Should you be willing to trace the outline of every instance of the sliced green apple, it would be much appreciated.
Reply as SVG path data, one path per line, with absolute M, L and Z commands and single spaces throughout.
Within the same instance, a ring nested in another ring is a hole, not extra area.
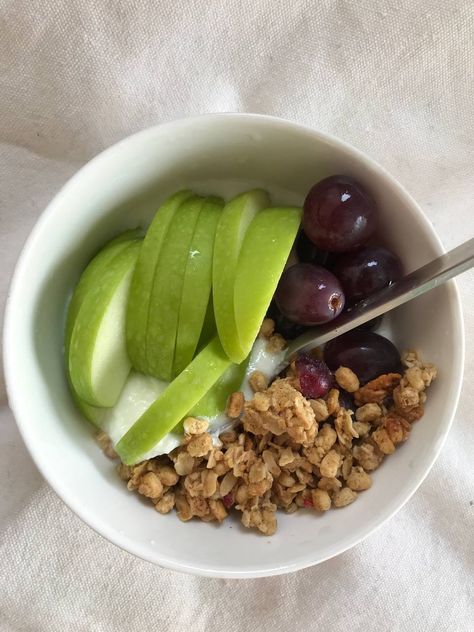
M 188 366 L 165 390 L 126 433 L 116 445 L 116 450 L 124 463 L 129 464 L 137 463 L 148 452 L 168 433 L 173 429 L 196 403 L 200 401 L 213 385 L 229 367 L 230 361 L 224 351 L 217 336 L 193 359 Z
M 178 325 L 178 319 L 187 260 L 192 239 L 199 215 L 205 198 L 194 196 L 187 199 L 178 207 L 171 221 L 162 246 L 155 272 L 152 290 L 150 297 L 146 338 L 147 373 L 163 380 L 171 381 L 173 373 L 173 364 Z
M 88 421 L 97 428 L 101 428 L 104 419 L 109 409 L 92 406 L 81 400 L 74 391 L 69 372 L 69 351 L 72 333 L 76 318 L 80 307 L 92 284 L 105 273 L 111 260 L 134 240 L 138 238 L 142 231 L 138 228 L 122 233 L 107 243 L 91 261 L 84 270 L 74 291 L 69 304 L 66 323 L 65 346 L 65 351 L 68 379 L 72 396 L 77 407 Z
M 193 194 L 185 189 L 173 195 L 161 206 L 151 222 L 142 245 L 131 283 L 127 312 L 126 328 L 128 353 L 133 366 L 139 371 L 147 372 L 146 337 L 150 300 L 155 272 L 167 231 L 176 211 L 183 202 Z
M 109 407 L 114 405 L 130 371 L 131 365 L 127 354 L 125 329 L 126 307 L 132 275 L 141 244 L 136 240 L 114 256 L 109 263 L 105 272 L 101 275 L 90 279 L 74 323 L 69 350 L 69 369 L 72 385 L 78 397 L 86 403 L 94 406 Z
M 132 369 L 123 388 L 117 403 L 111 409 L 101 409 L 108 411 L 101 421 L 101 428 L 110 438 L 114 445 L 117 443 L 164 390 L 169 385 L 167 383 L 135 371 Z
M 207 198 L 202 206 L 189 249 L 184 277 L 181 301 L 179 313 L 174 360 L 173 376 L 178 375 L 191 361 L 194 356 L 201 334 L 211 291 L 212 277 L 212 262 L 216 227 L 224 205 L 223 201 L 218 198 Z
M 235 364 L 231 364 L 225 372 L 196 405 L 191 410 L 188 414 L 193 416 L 212 417 L 225 411 L 228 397 L 234 392 L 239 390 L 244 379 L 248 363 L 248 358 L 239 365 Z
M 197 347 L 197 352 L 201 351 L 210 341 L 213 337 L 214 338 L 217 332 L 214 313 L 212 295 L 212 290 L 209 298 L 208 303 L 200 336 Z
M 65 346 L 65 353 L 67 358 L 73 327 L 80 307 L 91 285 L 95 283 L 97 278 L 100 278 L 107 269 L 110 261 L 114 258 L 116 254 L 128 246 L 134 240 L 140 237 L 141 229 L 134 229 L 122 233 L 107 243 L 105 245 L 90 262 L 83 272 L 75 288 L 69 304 L 66 323 Z
M 240 253 L 236 274 L 234 292 L 235 316 L 239 339 L 242 351 L 240 356 L 233 356 L 233 360 L 240 362 L 248 355 L 256 338 L 284 268 L 294 242 L 301 220 L 301 210 L 297 208 L 268 208 L 258 213 L 250 225 L 245 236 Z
M 240 250 L 248 227 L 258 212 L 270 204 L 269 196 L 265 191 L 257 189 L 240 195 L 233 199 L 224 207 L 217 227 L 214 250 L 213 263 L 213 295 L 215 318 L 220 339 L 223 347 L 229 357 L 235 362 L 240 363 L 245 356 L 243 349 L 239 341 L 235 317 L 234 296 L 235 277 Z

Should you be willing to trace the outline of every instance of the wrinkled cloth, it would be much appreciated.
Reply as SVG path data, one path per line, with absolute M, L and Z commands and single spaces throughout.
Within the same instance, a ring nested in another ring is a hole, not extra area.
M 474 6 L 471 0 L 238 0 L 0 0 L 0 308 L 2 312 L 13 267 L 26 237 L 44 207 L 64 182 L 93 155 L 130 133 L 167 120 L 203 112 L 236 111 L 267 113 L 299 121 L 349 141 L 384 165 L 418 200 L 446 246 L 451 248 L 473 234 L 474 105 L 473 58 Z M 0 631 L 95 631 L 262 631 L 312 630 L 389 632 L 422 630 L 467 632 L 474 625 L 474 451 L 473 272 L 459 278 L 468 337 L 465 381 L 453 428 L 437 463 L 417 493 L 397 515 L 363 543 L 327 563 L 286 576 L 245 581 L 203 579 L 168 571 L 136 559 L 101 538 L 75 516 L 43 481 L 25 449 L 7 405 L 3 380 L 0 386 Z

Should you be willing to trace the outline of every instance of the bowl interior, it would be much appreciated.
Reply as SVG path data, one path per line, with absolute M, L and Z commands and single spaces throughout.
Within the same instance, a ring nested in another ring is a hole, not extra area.
M 62 353 L 65 306 L 82 268 L 105 241 L 126 228 L 146 226 L 165 197 L 182 187 L 228 196 L 256 185 L 267 187 L 276 203 L 301 203 L 311 184 L 331 173 L 351 174 L 369 188 L 378 202 L 381 216 L 379 239 L 399 252 L 408 272 L 440 253 L 440 245 L 427 221 L 404 190 L 377 165 L 350 147 L 305 128 L 279 120 L 259 116 L 218 115 L 180 121 L 141 132 L 111 148 L 83 168 L 54 199 L 32 233 L 19 262 L 12 287 L 5 328 L 6 377 L 11 405 L 31 454 L 50 484 L 73 510 L 101 534 L 131 552 L 149 560 L 175 569 L 216 576 L 254 576 L 275 574 L 311 565 L 345 550 L 370 533 L 405 502 L 423 479 L 438 453 L 452 418 L 460 385 L 463 356 L 462 324 L 455 285 L 447 284 L 397 310 L 386 324 L 398 348 L 419 348 L 426 359 L 440 365 L 439 379 L 430 391 L 424 419 L 415 426 L 411 439 L 375 472 L 373 487 L 349 507 L 320 516 L 307 512 L 280 517 L 277 535 L 267 538 L 242 528 L 237 519 L 218 526 L 193 521 L 182 524 L 174 514 L 160 516 L 146 503 L 128 492 L 92 439 L 91 432 L 73 406 L 65 380 Z

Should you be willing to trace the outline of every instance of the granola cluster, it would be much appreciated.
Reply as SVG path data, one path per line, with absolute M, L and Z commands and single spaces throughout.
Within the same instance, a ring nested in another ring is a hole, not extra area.
M 423 363 L 415 351 L 406 351 L 402 356 L 405 372 L 385 374 L 361 386 L 356 375 L 347 367 L 341 367 L 334 373 L 338 388 L 332 388 L 324 398 L 312 400 L 303 396 L 291 371 L 269 384 L 263 373 L 256 372 L 249 378 L 254 394 L 251 400 L 245 401 L 242 393 L 233 393 L 228 400 L 227 415 L 238 424 L 235 430 L 222 432 L 218 446 L 214 444 L 205 420 L 190 417 L 184 421 L 184 444 L 168 455 L 159 456 L 133 466 L 119 464 L 118 471 L 130 490 L 149 498 L 158 512 L 164 514 L 174 509 L 183 522 L 195 517 L 205 521 L 223 521 L 232 509 L 240 512 L 242 524 L 270 536 L 277 528 L 276 510 L 281 509 L 290 514 L 301 508 L 309 508 L 319 512 L 348 505 L 373 484 L 371 474 L 395 448 L 409 438 L 412 423 L 422 417 L 427 389 L 436 377 L 437 371 L 435 365 Z M 340 388 L 354 396 L 354 410 L 339 405 Z M 115 456 L 103 433 L 98 441 L 109 456 Z

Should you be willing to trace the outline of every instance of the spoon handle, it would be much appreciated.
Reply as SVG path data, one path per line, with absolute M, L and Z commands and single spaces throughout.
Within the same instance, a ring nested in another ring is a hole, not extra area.
M 405 303 L 438 286 L 455 276 L 471 268 L 474 264 L 474 238 L 471 239 L 407 275 L 396 282 L 350 308 L 336 319 L 308 331 L 289 343 L 285 356 L 286 360 L 298 351 L 319 346 L 338 336 L 347 332 Z

